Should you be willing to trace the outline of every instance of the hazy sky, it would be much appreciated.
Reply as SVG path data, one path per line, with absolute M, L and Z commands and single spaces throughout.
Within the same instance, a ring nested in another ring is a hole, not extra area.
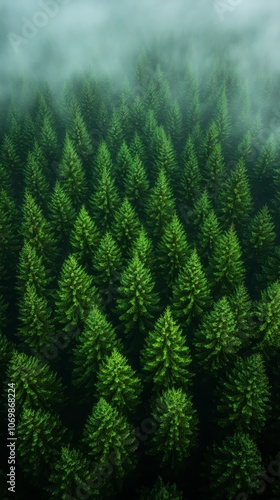
M 199 64 L 205 64 L 207 56 L 211 58 L 208 49 L 213 40 L 230 54 L 234 63 L 246 72 L 250 64 L 254 65 L 256 60 L 264 59 L 271 64 L 272 68 L 279 71 L 279 36 L 280 4 L 279 0 L 156 0 L 51 0 L 0 0 L 0 65 L 2 74 L 17 75 L 22 71 L 32 75 L 39 74 L 54 82 L 62 81 L 74 71 L 86 69 L 92 64 L 95 69 L 109 70 L 113 74 L 121 69 L 127 71 L 132 54 L 139 52 L 145 43 L 168 32 L 176 33 L 183 32 L 186 39 L 190 34 L 195 36 L 199 31 L 203 35 L 197 56 Z M 226 45 L 226 38 L 230 33 L 235 35 L 234 43 Z

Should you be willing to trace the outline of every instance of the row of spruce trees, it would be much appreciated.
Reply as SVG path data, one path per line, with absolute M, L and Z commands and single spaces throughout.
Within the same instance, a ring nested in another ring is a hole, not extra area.
M 117 87 L 109 76 L 98 78 L 88 74 L 70 79 L 57 96 L 46 83 L 20 80 L 9 98 L 1 100 L 0 187 L 0 313 L 1 435 L 7 434 L 7 383 L 16 384 L 16 498 L 48 498 L 63 499 L 126 498 L 146 500 L 179 500 L 191 498 L 244 499 L 263 494 L 280 498 L 277 464 L 279 438 L 280 256 L 280 193 L 279 142 L 274 128 L 264 141 L 263 129 L 269 130 L 270 109 L 277 104 L 279 80 L 259 74 L 260 96 L 251 99 L 249 86 L 225 60 L 216 59 L 205 80 L 190 64 L 175 65 L 163 58 L 162 64 L 143 53 L 138 57 L 133 76 Z M 2 499 L 7 495 L 5 456 L 0 471 Z

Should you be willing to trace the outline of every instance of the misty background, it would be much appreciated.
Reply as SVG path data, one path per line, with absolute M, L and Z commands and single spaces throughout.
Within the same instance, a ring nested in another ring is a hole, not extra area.
M 172 49 L 181 50 L 180 56 L 196 65 L 202 72 L 211 68 L 215 51 L 223 52 L 230 61 L 248 78 L 253 78 L 255 65 L 263 64 L 264 72 L 271 71 L 279 74 L 279 31 L 280 5 L 277 0 L 269 0 L 265 2 L 261 0 L 201 0 L 194 2 L 183 0 L 162 1 L 158 0 L 144 0 L 140 2 L 125 0 L 115 1 L 84 0 L 0 0 L 0 63 L 1 73 L 0 82 L 2 94 L 7 91 L 12 79 L 20 77 L 36 77 L 46 79 L 54 89 L 74 73 L 87 71 L 91 69 L 96 73 L 109 72 L 116 78 L 127 76 L 133 71 L 132 64 L 136 54 L 143 48 L 147 50 L 171 36 L 177 41 L 172 48 L 167 42 L 163 50 L 159 50 L 161 56 L 170 59 Z M 42 28 L 35 25 L 34 33 L 29 39 L 23 36 L 23 31 L 28 23 L 34 24 L 33 18 Z M 44 11 L 42 4 L 52 12 L 51 16 L 45 13 L 43 17 L 38 13 Z M 196 48 L 191 51 L 185 50 L 191 39 Z

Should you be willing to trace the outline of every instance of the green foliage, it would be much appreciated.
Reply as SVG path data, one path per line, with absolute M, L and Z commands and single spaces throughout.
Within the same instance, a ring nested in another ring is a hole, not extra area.
M 7 385 L 11 380 L 15 384 L 16 390 L 16 405 L 19 414 L 24 407 L 40 412 L 42 410 L 50 411 L 55 410 L 60 410 L 66 401 L 65 394 L 65 389 L 62 384 L 61 379 L 57 377 L 57 374 L 51 370 L 49 366 L 44 364 L 33 356 L 29 356 L 23 353 L 20 353 L 14 350 L 7 367 L 6 377 Z M 5 388 L 5 395 L 7 399 L 7 388 Z
M 140 493 L 140 500 L 183 500 L 183 495 L 177 488 L 175 484 L 165 484 L 159 475 L 153 487 L 149 489 L 147 488 L 142 488 Z
M 81 160 L 83 166 L 86 171 L 90 171 L 92 166 L 93 156 L 93 149 L 90 137 L 88 133 L 87 128 L 81 113 L 80 110 L 77 110 L 73 118 L 70 129 L 69 135 L 77 154 Z
M 120 319 L 123 324 L 125 333 L 131 333 L 135 327 L 144 333 L 150 325 L 156 311 L 158 311 L 158 295 L 154 290 L 155 284 L 152 279 L 150 271 L 146 268 L 140 260 L 138 254 L 136 254 L 121 275 L 121 285 L 119 288 L 119 296 L 117 299 L 117 311 Z
M 28 285 L 34 285 L 36 292 L 40 295 L 44 292 L 53 279 L 50 276 L 49 272 L 44 265 L 43 262 L 42 256 L 37 255 L 36 250 L 31 244 L 25 241 L 19 255 L 19 259 L 17 271 L 17 283 L 16 288 L 20 295 L 23 295 Z
M 209 256 L 213 251 L 215 247 L 216 243 L 219 239 L 221 235 L 221 227 L 215 212 L 212 208 L 205 217 L 201 223 L 198 229 L 198 235 L 197 235 L 199 251 L 202 257 L 203 257 L 208 261 Z
M 180 222 L 176 213 L 172 218 L 171 222 L 166 225 L 163 235 L 158 246 L 158 255 L 159 269 L 160 269 L 164 279 L 168 286 L 172 286 L 177 276 L 179 271 L 186 263 L 189 252 L 189 246 L 187 242 L 186 235 L 183 226 Z
M 228 102 L 227 96 L 225 87 L 223 88 L 217 104 L 216 112 L 214 116 L 214 119 L 217 126 L 218 134 L 218 139 L 223 146 L 228 145 L 228 141 L 230 134 L 231 130 L 231 126 L 229 117 Z
M 73 350 L 75 367 L 73 371 L 73 382 L 75 386 L 82 388 L 86 392 L 92 393 L 95 381 L 95 376 L 100 364 L 104 357 L 110 355 L 114 348 L 121 349 L 121 344 L 116 335 L 115 330 L 111 323 L 107 320 L 103 312 L 100 311 L 96 305 L 92 305 L 85 320 L 85 325 L 83 330 L 78 337 L 76 346 Z
M 73 143 L 70 139 L 68 133 L 66 135 L 63 148 L 61 161 L 58 168 L 61 181 L 64 188 L 66 192 L 69 196 L 73 204 L 74 208 L 78 209 L 81 204 L 85 201 L 87 190 L 85 174 L 81 161 L 78 156 Z
M 270 285 L 264 290 L 261 293 L 261 298 L 256 305 L 256 316 L 259 322 L 258 335 L 260 342 L 259 347 L 263 350 L 264 354 L 267 347 L 274 348 L 280 346 L 280 337 L 279 333 L 280 323 L 280 310 L 279 306 L 280 294 L 280 285 L 278 280 Z
M 103 236 L 97 249 L 93 256 L 92 265 L 94 273 L 93 277 L 94 283 L 104 290 L 109 289 L 115 282 L 119 277 L 121 272 L 122 266 L 122 255 L 120 250 L 118 246 L 112 236 L 110 232 L 106 232 L 104 236 Z
M 198 419 L 196 410 L 193 407 L 192 401 L 190 396 L 183 392 L 181 388 L 172 388 L 163 392 L 159 399 L 155 402 L 153 407 L 152 416 L 157 423 L 158 421 L 158 427 L 155 431 L 151 440 L 150 454 L 160 456 L 161 466 L 169 466 L 173 468 L 180 466 L 190 454 L 193 448 L 196 444 Z
M 98 290 L 93 284 L 93 278 L 87 274 L 83 268 L 78 263 L 74 255 L 69 255 L 63 264 L 60 278 L 58 282 L 59 287 L 56 291 L 55 297 L 56 311 L 57 317 L 61 324 L 64 325 L 63 330 L 68 332 L 72 327 L 76 328 L 81 326 L 92 304 L 98 305 L 100 301 L 98 297 Z
M 146 212 L 148 219 L 148 223 L 154 236 L 158 237 L 163 235 L 163 231 L 167 223 L 171 222 L 172 217 L 175 213 L 175 203 L 172 192 L 170 188 L 165 174 L 164 169 L 161 169 L 154 187 L 150 190 L 150 196 L 147 205 Z
M 195 336 L 194 343 L 197 357 L 204 370 L 210 369 L 213 372 L 222 368 L 231 361 L 234 356 L 239 350 L 241 345 L 241 341 L 237 335 L 236 320 L 226 297 L 223 297 L 215 303 L 211 311 L 204 316 L 200 326 L 195 332 Z
M 38 255 L 43 257 L 45 263 L 49 264 L 52 263 L 57 254 L 56 245 L 56 241 L 52 231 L 51 225 L 45 218 L 41 209 L 30 194 L 26 191 L 22 209 L 23 218 L 21 233 L 26 242 L 30 243 L 35 249 Z
M 149 187 L 149 182 L 146 173 L 145 169 L 139 157 L 137 155 L 132 162 L 128 167 L 127 175 L 125 180 L 124 187 L 124 191 L 126 196 L 128 200 L 135 208 L 138 214 L 143 213 L 143 210 L 146 205 L 148 195 Z
M 50 200 L 48 204 L 50 223 L 51 227 L 57 238 L 61 242 L 66 240 L 64 239 L 68 239 L 69 233 L 73 226 L 76 216 L 76 212 L 71 201 L 70 197 L 59 181 L 57 180 L 54 187 L 52 194 L 51 192 Z
M 120 248 L 126 256 L 132 243 L 139 234 L 140 228 L 140 223 L 135 210 L 129 201 L 127 197 L 125 197 L 121 205 L 115 214 L 114 222 L 112 226 L 112 233 L 116 240 Z
M 136 464 L 135 452 L 137 447 L 135 438 L 133 434 L 133 429 L 129 424 L 126 418 L 114 407 L 109 404 L 104 398 L 100 398 L 96 405 L 93 408 L 92 412 L 88 418 L 84 430 L 84 436 L 83 441 L 87 447 L 89 456 L 93 458 L 97 463 L 95 471 L 96 477 L 102 477 L 101 470 L 113 464 L 111 468 L 115 480 L 119 483 L 123 480 L 128 471 L 133 470 Z M 106 478 L 106 481 L 110 480 L 110 478 Z
M 96 224 L 103 230 L 110 230 L 111 225 L 114 218 L 114 213 L 118 208 L 120 204 L 120 200 L 118 192 L 113 179 L 111 175 L 111 171 L 104 165 L 99 172 L 98 176 L 95 181 L 97 186 L 95 191 L 90 197 L 90 204 L 94 217 Z
M 228 231 L 223 233 L 215 245 L 213 253 L 209 260 L 214 283 L 219 286 L 221 293 L 227 291 L 231 291 L 243 283 L 245 275 L 245 269 L 243 264 L 241 247 L 233 225 L 231 225 Z
M 89 214 L 84 205 L 82 205 L 75 222 L 74 227 L 70 235 L 70 242 L 73 254 L 79 263 L 85 267 L 85 268 L 89 269 L 92 259 L 93 255 L 96 250 L 100 240 L 100 236 L 99 231 L 95 223 L 91 218 Z
M 31 194 L 37 204 L 39 205 L 42 203 L 45 205 L 48 200 L 50 191 L 49 184 L 44 174 L 42 166 L 39 162 L 34 152 L 29 152 L 28 154 L 26 166 L 24 170 L 25 182 L 25 188 L 27 192 Z
M 210 288 L 204 271 L 195 248 L 190 255 L 185 265 L 181 270 L 173 287 L 173 293 L 172 308 L 175 318 L 179 318 L 181 325 L 189 325 L 191 321 L 194 317 L 200 317 L 205 310 L 211 303 Z
M 190 383 L 191 375 L 187 366 L 191 363 L 191 356 L 181 329 L 173 319 L 170 307 L 167 307 L 164 313 L 160 317 L 152 330 L 145 339 L 145 343 L 144 348 L 141 353 L 141 362 L 144 372 L 146 372 L 148 381 L 152 381 L 154 389 L 158 392 L 164 390 L 173 388 L 185 387 Z
M 116 165 L 116 181 L 120 187 L 124 186 L 125 181 L 127 178 L 129 170 L 130 172 L 133 168 L 133 157 L 125 141 L 124 141 L 120 147 L 118 153 L 117 152 Z
M 129 365 L 125 356 L 120 353 L 116 348 L 113 348 L 111 354 L 107 355 L 101 364 L 97 376 L 96 390 L 98 396 L 103 398 L 119 411 L 124 414 L 133 412 L 140 401 L 139 397 L 142 390 L 140 379 L 136 376 L 136 372 Z
M 261 454 L 256 445 L 248 433 L 237 431 L 235 434 L 228 436 L 219 447 L 214 444 L 214 458 L 211 464 L 211 471 L 210 475 L 211 481 L 211 492 L 212 498 L 220 498 L 224 496 L 230 500 L 236 499 L 239 494 L 250 494 L 254 491 L 259 489 L 259 478 L 263 472 Z
M 224 188 L 221 193 L 220 200 L 220 209 L 223 220 L 227 225 L 233 223 L 237 226 L 243 226 L 247 223 L 252 212 L 253 205 L 252 204 L 252 198 L 250 192 L 250 188 L 245 166 L 244 160 L 240 159 L 237 164 L 226 183 Z
M 194 151 L 190 151 L 188 159 L 183 163 L 178 185 L 178 191 L 181 201 L 189 204 L 193 204 L 196 200 L 200 193 L 201 189 L 202 176 L 199 168 L 197 159 Z
M 58 139 L 55 131 L 52 125 L 50 118 L 46 115 L 44 119 L 43 118 L 42 128 L 40 128 L 39 143 L 40 148 L 41 146 L 42 153 L 46 159 L 50 164 L 57 159 L 58 155 Z
M 250 252 L 258 261 L 262 261 L 267 258 L 267 254 L 272 248 L 276 238 L 275 227 L 269 210 L 266 204 L 255 216 L 252 220 L 249 230 L 248 239 L 248 244 Z
M 74 448 L 72 450 L 69 445 L 61 447 L 61 453 L 53 465 L 51 474 L 49 478 L 49 486 L 50 498 L 61 499 L 66 499 L 71 495 L 75 495 L 79 487 L 87 488 L 85 487 L 90 484 L 90 463 L 88 459 L 84 457 L 81 451 Z M 99 492 L 97 489 L 96 496 Z
M 24 406 L 17 428 L 18 438 L 18 451 L 21 468 L 29 477 L 33 477 L 38 483 L 42 484 L 42 480 L 49 476 L 50 469 L 53 463 L 59 456 L 61 446 L 66 444 L 68 431 L 63 425 L 57 415 L 43 410 L 41 407 L 34 409 Z
M 54 342 L 55 331 L 54 322 L 52 316 L 52 311 L 45 296 L 41 295 L 36 289 L 35 285 L 30 282 L 26 283 L 24 292 L 19 303 L 19 316 L 20 324 L 18 328 L 18 336 L 22 342 L 30 348 L 34 348 L 39 351 L 43 348 L 49 348 Z
M 270 386 L 268 376 L 267 376 L 263 360 L 260 354 L 254 354 L 243 359 L 239 357 L 227 374 L 227 378 L 220 383 L 219 391 L 220 397 L 219 396 L 218 410 L 224 417 L 219 420 L 219 424 L 224 427 L 234 423 L 236 429 L 249 433 L 260 433 L 265 425 L 269 408 L 268 403 L 270 399 Z

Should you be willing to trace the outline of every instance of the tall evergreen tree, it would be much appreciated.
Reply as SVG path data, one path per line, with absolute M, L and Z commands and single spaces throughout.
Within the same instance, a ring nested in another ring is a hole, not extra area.
M 154 291 L 155 285 L 152 279 L 150 271 L 144 267 L 137 254 L 136 254 L 121 275 L 121 285 L 119 289 L 119 296 L 117 299 L 117 310 L 119 317 L 123 324 L 125 333 L 132 333 L 135 328 L 139 329 L 142 332 L 151 325 L 151 320 L 153 320 L 154 314 L 158 309 L 158 303 L 159 301 L 157 293 Z
M 148 196 L 149 188 L 149 183 L 145 169 L 139 157 L 137 155 L 129 166 L 126 178 L 125 177 L 124 190 L 125 194 L 128 200 L 135 208 L 138 214 L 141 215 L 146 205 Z
M 175 213 L 170 223 L 167 224 L 158 246 L 158 258 L 159 266 L 165 282 L 168 286 L 172 286 L 177 276 L 179 271 L 186 263 L 189 252 L 189 247 L 184 229 L 177 216 Z
M 96 250 L 100 240 L 100 236 L 99 231 L 95 223 L 91 218 L 89 214 L 84 205 L 83 204 L 75 222 L 74 227 L 70 235 L 70 243 L 72 248 L 73 254 L 81 265 L 90 271 L 93 256 Z
M 57 180 L 50 198 L 48 205 L 50 224 L 52 229 L 56 236 L 59 242 L 64 242 L 69 239 L 69 234 L 73 227 L 76 216 L 76 211 L 74 207 L 70 197 L 67 192 L 58 180 Z
M 210 468 L 210 481 L 211 497 L 217 499 L 226 496 L 226 498 L 233 499 L 237 498 L 239 494 L 251 494 L 259 488 L 259 481 L 258 477 L 261 477 L 263 472 L 261 453 L 258 449 L 256 444 L 248 434 L 241 431 L 237 431 L 232 435 L 227 436 L 220 446 L 214 445 L 214 456 L 211 461 Z
M 115 214 L 114 221 L 112 228 L 112 233 L 116 240 L 116 241 L 123 252 L 126 256 L 134 240 L 138 236 L 140 229 L 140 223 L 135 210 L 129 201 L 127 197 L 125 197 L 121 205 Z
M 96 224 L 104 230 L 110 230 L 110 227 L 114 218 L 114 212 L 118 209 L 120 204 L 120 200 L 117 188 L 116 188 L 114 180 L 111 175 L 110 170 L 105 166 L 103 166 L 100 171 L 96 180 L 97 186 L 94 192 L 90 197 L 90 203 Z
M 181 270 L 173 287 L 173 293 L 172 308 L 175 318 L 179 318 L 181 325 L 189 325 L 194 317 L 200 317 L 205 310 L 211 304 L 211 298 L 209 285 L 196 250 L 195 248 L 190 255 L 185 265 Z
M 73 204 L 74 208 L 78 209 L 85 200 L 87 192 L 85 173 L 83 168 L 82 163 L 78 156 L 73 143 L 70 139 L 68 133 L 66 135 L 63 148 L 61 161 L 59 165 L 59 173 L 63 187 L 69 196 Z
M 162 236 L 165 227 L 168 222 L 171 222 L 172 217 L 175 213 L 175 201 L 164 171 L 165 170 L 161 169 L 158 176 L 157 180 L 154 186 L 151 190 L 149 199 L 147 203 L 146 211 L 148 219 L 148 224 L 151 228 L 152 233 L 156 237 Z
M 236 320 L 225 295 L 215 303 L 211 311 L 204 316 L 199 328 L 195 331 L 194 342 L 197 357 L 204 370 L 210 369 L 213 372 L 222 368 L 232 360 L 241 346 L 241 341 L 237 334 Z
M 128 414 L 134 411 L 136 407 L 140 402 L 139 398 L 142 388 L 140 379 L 128 363 L 126 357 L 122 354 L 114 347 L 111 353 L 105 357 L 100 366 L 97 375 L 96 391 L 98 396 L 103 398 L 113 406 L 117 408 L 121 413 Z
M 125 417 L 114 407 L 109 404 L 104 398 L 100 398 L 88 418 L 84 430 L 84 436 L 83 441 L 87 447 L 89 457 L 93 457 L 96 462 L 96 475 L 102 478 L 102 470 L 111 465 L 112 476 L 106 477 L 106 482 L 113 483 L 117 486 L 121 485 L 127 473 L 135 468 L 136 462 L 136 457 L 135 452 L 137 447 L 132 428 Z
M 257 433 L 261 432 L 266 422 L 268 414 L 270 397 L 270 386 L 268 377 L 265 370 L 264 362 L 260 354 L 258 353 L 245 358 L 239 357 L 235 362 L 233 366 L 227 374 L 227 378 L 221 381 L 218 393 L 219 395 L 218 410 L 223 417 L 219 419 L 219 424 L 224 427 L 233 423 L 235 428 L 248 433 L 254 436 Z
M 153 330 L 149 332 L 148 336 L 145 338 L 144 347 L 141 353 L 141 363 L 144 371 L 147 375 L 147 380 L 153 382 L 153 388 L 158 392 L 171 388 L 188 387 L 191 377 L 188 366 L 191 362 L 191 356 L 181 329 L 173 319 L 170 307 L 167 307 L 165 311 L 156 322 Z
M 193 406 L 192 401 L 190 396 L 183 392 L 181 388 L 166 389 L 154 404 L 152 411 L 152 416 L 156 422 L 159 422 L 159 426 L 155 431 L 151 441 L 151 454 L 160 456 L 161 465 L 173 468 L 177 468 L 185 462 L 185 460 L 190 454 L 194 446 L 196 445 L 198 420 L 196 411 Z
M 245 274 L 245 269 L 243 264 L 241 247 L 233 225 L 231 225 L 228 231 L 223 233 L 218 241 L 210 258 L 210 266 L 214 282 L 220 289 L 221 293 L 232 290 L 243 283 Z
M 96 375 L 101 361 L 113 351 L 114 347 L 121 351 L 121 342 L 117 339 L 114 327 L 109 322 L 104 314 L 96 305 L 92 305 L 85 321 L 85 327 L 78 337 L 76 346 L 73 350 L 74 358 L 73 382 L 75 386 L 79 387 L 88 394 L 92 394 L 96 380 Z
M 81 327 L 93 303 L 98 305 L 100 301 L 97 289 L 93 284 L 93 278 L 87 274 L 83 268 L 78 263 L 74 255 L 70 254 L 63 264 L 60 278 L 58 282 L 58 290 L 55 291 L 56 314 L 59 321 L 64 326 L 63 330 L 68 332 L 72 328 Z

